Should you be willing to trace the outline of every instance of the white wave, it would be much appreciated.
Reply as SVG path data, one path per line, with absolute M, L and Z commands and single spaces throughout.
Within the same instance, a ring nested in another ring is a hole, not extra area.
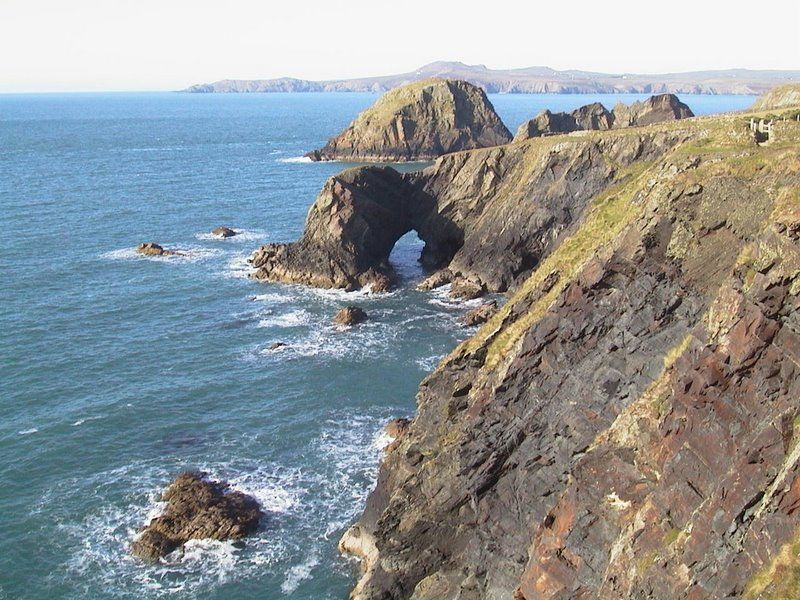
M 210 232 L 201 232 L 195 234 L 195 238 L 202 241 L 207 241 L 224 242 L 228 243 L 233 242 L 251 242 L 263 240 L 268 235 L 265 230 L 257 229 L 249 230 L 251 229 L 231 228 L 236 232 L 235 236 L 225 238 L 214 234 Z
M 298 309 L 287 313 L 265 316 L 259 320 L 258 327 L 264 328 L 269 327 L 278 327 L 285 328 L 301 326 L 308 324 L 311 320 L 311 316 L 305 309 Z
M 29 428 L 31 429 L 27 429 L 18 431 L 19 436 L 20 435 L 29 435 L 34 434 L 39 432 L 38 428 Z
M 420 368 L 427 372 L 433 371 L 437 367 L 439 363 L 445 355 L 443 354 L 437 354 L 418 358 L 414 361 Z
M 283 163 L 295 164 L 300 163 L 313 163 L 310 157 L 303 156 L 299 156 L 295 157 L 291 157 L 276 159 L 276 162 Z
M 125 248 L 102 253 L 99 257 L 109 260 L 147 260 L 166 263 L 170 262 L 181 263 L 201 261 L 220 254 L 221 250 L 207 248 L 196 246 L 177 246 L 167 245 L 166 249 L 177 252 L 178 254 L 159 256 L 146 256 L 138 253 L 135 248 Z
M 225 278 L 242 279 L 247 279 L 255 270 L 248 261 L 250 254 L 240 254 L 229 260 L 222 274 Z
M 309 579 L 314 568 L 319 565 L 319 556 L 317 552 L 312 552 L 307 559 L 300 563 L 289 568 L 285 578 L 281 586 L 281 591 L 286 595 L 290 595 L 296 591 L 302 581 Z
M 267 302 L 273 304 L 284 304 L 295 300 L 292 296 L 278 293 L 266 293 L 252 296 L 252 301 L 263 302 Z
M 92 421 L 101 419 L 104 417 L 101 415 L 96 415 L 98 416 L 93 416 L 80 419 L 79 419 L 72 423 L 73 428 L 74 427 L 80 426 L 82 425 L 88 421 Z
M 448 283 L 433 289 L 429 292 L 432 297 L 428 301 L 429 304 L 449 309 L 461 309 L 477 307 L 486 300 L 482 298 L 478 298 L 467 300 L 453 298 L 451 295 L 452 284 Z

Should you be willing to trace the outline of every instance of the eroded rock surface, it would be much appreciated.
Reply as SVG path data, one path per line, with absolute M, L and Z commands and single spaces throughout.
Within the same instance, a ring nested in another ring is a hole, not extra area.
M 368 318 L 367 312 L 357 306 L 347 306 L 336 313 L 334 317 L 334 323 L 338 325 L 351 326 L 365 322 Z
M 417 416 L 382 461 L 377 485 L 360 520 L 344 535 L 340 548 L 361 557 L 364 571 L 352 595 L 356 599 L 720 598 L 780 590 L 787 573 L 800 574 L 800 560 L 790 551 L 800 538 L 799 351 L 800 236 L 800 125 L 767 149 L 751 146 L 745 128 L 732 117 L 704 121 L 660 153 L 641 153 L 627 173 L 593 189 L 570 226 L 559 231 L 524 278 L 516 282 L 508 302 L 470 339 L 457 348 L 419 388 Z M 455 179 L 477 178 L 487 160 L 457 170 Z M 581 170 L 581 180 L 603 173 L 601 160 Z M 643 134 L 631 131 L 602 133 L 603 141 Z M 538 201 L 551 206 L 558 195 L 552 191 Z M 483 235 L 484 253 L 491 252 L 490 236 Z M 513 212 L 515 194 L 502 195 Z M 678 131 L 673 124 L 657 128 L 663 133 Z M 557 155 L 585 142 L 560 146 Z M 530 203 L 525 184 L 516 191 Z M 582 146 L 599 159 L 599 148 Z
M 180 475 L 174 479 L 164 492 L 162 499 L 166 504 L 162 514 L 151 520 L 144 528 L 132 545 L 131 550 L 134 555 L 149 561 L 155 561 L 174 551 L 191 539 L 212 539 L 216 540 L 239 539 L 251 533 L 258 527 L 262 514 L 261 508 L 255 499 L 239 491 L 230 490 L 225 482 L 208 480 L 202 472 L 188 472 Z
M 386 93 L 370 108 L 363 112 L 342 132 L 331 140 L 321 149 L 307 153 L 312 160 L 405 161 L 432 159 L 451 152 L 505 144 L 512 138 L 481 88 L 461 80 L 429 79 L 398 87 Z
M 237 232 L 229 227 L 222 226 L 216 228 L 212 230 L 212 234 L 218 237 L 223 238 L 229 238 L 237 235 Z

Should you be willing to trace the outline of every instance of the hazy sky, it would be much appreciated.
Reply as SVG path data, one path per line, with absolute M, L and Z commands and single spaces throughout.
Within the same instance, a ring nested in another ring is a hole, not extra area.
M 740 67 L 800 70 L 800 9 L 798 0 L 766 0 L 745 3 L 699 0 L 613 0 L 585 2 L 398 0 L 391 2 L 372 1 L 300 0 L 276 3 L 261 0 L 0 0 L 0 91 L 111 90 L 179 89 L 190 84 L 228 78 L 269 78 L 287 75 L 315 79 L 376 75 L 408 71 L 433 60 L 455 60 L 497 68 L 544 65 L 559 69 L 573 68 L 611 72 L 661 72 Z

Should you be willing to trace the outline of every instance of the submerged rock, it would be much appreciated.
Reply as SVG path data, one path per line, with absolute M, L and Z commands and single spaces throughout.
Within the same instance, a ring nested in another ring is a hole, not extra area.
M 283 342 L 277 341 L 278 342 L 274 342 L 267 348 L 271 351 L 274 351 L 283 348 L 287 346 L 287 344 Z
M 174 551 L 188 541 L 194 539 L 207 539 L 222 540 L 242 538 L 256 530 L 263 513 L 257 501 L 244 493 L 230 490 L 225 482 L 208 480 L 201 472 L 187 472 L 176 477 L 164 492 L 162 499 L 166 504 L 164 512 L 150 521 L 132 544 L 131 551 L 135 556 L 150 561 L 154 561 Z
M 350 326 L 362 323 L 368 319 L 367 313 L 359 307 L 355 306 L 348 306 L 338 311 L 334 318 L 334 323 L 339 325 Z
M 493 300 L 492 301 L 482 304 L 464 315 L 462 319 L 462 323 L 467 326 L 475 326 L 483 324 L 491 318 L 497 311 L 497 302 Z
M 211 233 L 216 236 L 222 238 L 228 238 L 237 235 L 236 231 L 230 228 L 223 226 L 213 229 Z
M 456 151 L 500 145 L 510 141 L 511 135 L 496 113 L 483 90 L 475 85 L 459 80 L 429 79 L 398 87 L 385 94 L 370 108 L 360 114 L 346 129 L 320 149 L 306 154 L 313 160 L 406 161 L 430 159 Z

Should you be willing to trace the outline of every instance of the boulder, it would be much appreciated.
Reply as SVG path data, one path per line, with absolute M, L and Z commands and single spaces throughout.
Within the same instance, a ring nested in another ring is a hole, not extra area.
M 481 296 L 485 293 L 484 287 L 478 282 L 468 279 L 458 279 L 451 285 L 450 296 L 453 298 L 463 300 L 469 300 L 477 298 Z
M 176 252 L 164 249 L 161 245 L 151 242 L 139 244 L 136 249 L 137 253 L 147 256 L 164 256 L 177 254 Z
M 134 555 L 147 561 L 156 561 L 177 549 L 191 539 L 212 539 L 216 540 L 239 539 L 251 533 L 257 528 L 263 513 L 257 501 L 242 492 L 230 490 L 226 482 L 206 479 L 205 474 L 198 472 L 187 472 L 176 477 L 164 492 L 162 499 L 167 504 L 161 515 L 152 519 L 143 529 L 132 545 L 131 550 Z
M 483 324 L 491 318 L 497 311 L 497 302 L 493 300 L 492 301 L 485 303 L 466 313 L 462 319 L 462 323 L 467 326 L 475 326 Z
M 656 123 L 693 117 L 693 113 L 689 107 L 678 99 L 674 94 L 662 94 L 628 105 L 618 102 L 613 111 L 613 125 L 614 129 L 636 126 L 642 126 Z
M 386 93 L 370 108 L 360 114 L 347 128 L 321 148 L 306 155 L 314 161 L 341 160 L 370 161 L 402 161 L 429 160 L 451 152 L 506 144 L 511 140 L 511 135 L 498 116 L 482 89 L 463 80 L 428 79 L 398 87 Z
M 334 318 L 334 323 L 338 325 L 351 326 L 359 324 L 367 320 L 368 316 L 364 310 L 356 306 L 347 306 L 339 311 Z
M 212 234 L 218 237 L 223 238 L 228 238 L 237 235 L 236 231 L 230 228 L 223 226 L 216 228 L 212 230 Z
M 278 342 L 274 342 L 267 348 L 271 351 L 274 351 L 287 346 L 287 344 L 283 342 L 277 341 Z

